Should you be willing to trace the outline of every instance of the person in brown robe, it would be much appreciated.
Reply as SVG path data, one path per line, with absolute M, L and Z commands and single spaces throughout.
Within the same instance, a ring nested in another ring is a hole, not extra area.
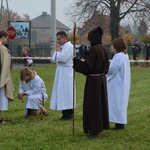
M 109 124 L 108 105 L 107 90 L 106 77 L 109 67 L 109 59 L 108 54 L 105 48 L 103 47 L 102 42 L 102 36 L 103 32 L 100 26 L 91 30 L 88 34 L 88 39 L 91 45 L 91 49 L 87 52 L 85 59 L 79 59 L 76 57 L 73 58 L 74 65 L 73 66 L 75 71 L 83 74 L 86 76 L 86 80 L 84 92 L 83 113 L 83 123 L 84 133 L 88 135 L 85 136 L 86 139 L 90 139 L 97 138 L 101 137 L 101 132 L 105 129 L 109 129 Z

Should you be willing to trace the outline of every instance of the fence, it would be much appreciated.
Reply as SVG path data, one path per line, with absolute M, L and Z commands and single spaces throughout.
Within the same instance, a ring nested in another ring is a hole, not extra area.
M 31 46 L 30 48 L 30 52 L 32 57 L 50 57 L 50 52 L 51 54 L 50 50 L 50 46 L 44 45 L 46 46 L 41 45 L 43 46 L 37 46 L 39 45 L 35 46 Z M 10 49 L 11 53 L 11 56 L 14 57 L 22 57 L 23 55 L 22 51 L 22 47 L 19 45 L 12 45 Z

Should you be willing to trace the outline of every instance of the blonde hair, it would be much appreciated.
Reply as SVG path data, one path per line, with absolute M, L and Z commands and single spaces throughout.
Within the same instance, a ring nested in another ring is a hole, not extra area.
M 124 39 L 125 38 L 120 37 L 113 40 L 113 47 L 117 53 L 120 52 L 124 52 L 126 54 L 127 49 L 127 45 Z
M 32 70 L 31 70 L 27 67 L 26 67 L 24 68 L 20 71 L 20 77 L 21 81 L 24 81 L 27 77 L 31 77 L 33 72 L 35 76 L 36 74 L 36 72 Z
M 26 46 L 25 45 L 22 49 L 23 54 L 24 53 L 26 53 L 31 50 Z

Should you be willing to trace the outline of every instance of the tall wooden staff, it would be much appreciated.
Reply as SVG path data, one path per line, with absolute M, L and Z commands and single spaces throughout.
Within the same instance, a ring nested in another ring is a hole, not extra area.
M 72 132 L 74 137 L 74 115 L 75 117 L 74 110 L 75 96 L 75 72 L 73 69 L 73 120 L 72 124 L 73 122 L 73 127 Z M 75 55 L 75 42 L 76 28 L 76 22 L 74 23 L 73 34 L 73 40 L 74 50 L 73 54 Z

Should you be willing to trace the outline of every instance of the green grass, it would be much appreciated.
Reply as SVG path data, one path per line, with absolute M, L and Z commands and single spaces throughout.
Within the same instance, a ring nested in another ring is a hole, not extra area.
M 72 134 L 72 121 L 60 121 L 59 119 L 61 116 L 61 111 L 54 111 L 49 109 L 50 98 L 54 79 L 55 71 L 55 64 L 50 64 L 37 67 L 30 67 L 34 70 L 42 77 L 45 82 L 47 88 L 47 92 L 49 97 L 45 104 L 49 112 L 49 116 L 47 117 L 40 116 L 40 120 L 29 120 L 24 117 L 24 110 L 25 102 L 17 99 L 18 88 L 19 84 L 19 73 L 20 69 L 12 69 L 12 76 L 14 84 L 15 89 L 14 93 L 15 97 L 14 101 L 9 103 L 9 110 L 1 112 L 1 116 L 11 120 L 11 123 L 0 123 L 0 150 L 149 150 L 150 148 L 150 67 L 146 68 L 139 67 L 132 67 L 131 76 L 132 79 L 131 84 L 131 88 L 129 104 L 128 109 L 128 123 L 125 130 L 116 131 L 112 129 L 115 125 L 111 123 L 111 129 L 106 131 L 102 131 L 102 139 L 88 140 L 84 140 L 82 137 L 84 136 L 82 124 L 82 115 L 83 93 L 84 89 L 85 77 L 81 74 L 75 73 L 76 82 L 77 104 L 75 111 L 75 124 L 74 137 Z

